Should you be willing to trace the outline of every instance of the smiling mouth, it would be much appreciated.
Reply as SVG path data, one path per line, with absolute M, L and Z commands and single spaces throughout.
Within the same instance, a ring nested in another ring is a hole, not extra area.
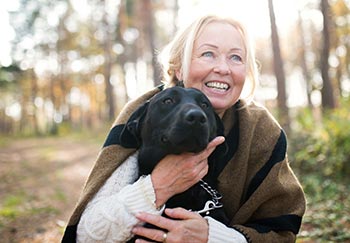
M 227 91 L 229 89 L 229 85 L 225 83 L 217 82 L 209 82 L 205 83 L 206 86 L 210 88 L 218 89 L 219 90 L 223 90 Z

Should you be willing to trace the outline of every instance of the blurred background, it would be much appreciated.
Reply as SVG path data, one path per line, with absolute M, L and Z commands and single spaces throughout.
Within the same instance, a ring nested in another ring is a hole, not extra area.
M 254 44 L 261 74 L 256 100 L 265 105 L 276 117 L 286 131 L 289 139 L 289 160 L 307 195 L 308 209 L 297 242 L 350 242 L 350 201 L 349 197 L 350 145 L 350 0 L 214 0 L 54 0 L 13 0 L 0 2 L 0 179 L 0 238 L 2 242 L 59 242 L 64 226 L 109 129 L 114 119 L 126 103 L 144 92 L 161 83 L 161 71 L 157 61 L 157 54 L 167 42 L 171 40 L 177 30 L 199 16 L 208 13 L 230 16 L 242 21 L 248 28 Z

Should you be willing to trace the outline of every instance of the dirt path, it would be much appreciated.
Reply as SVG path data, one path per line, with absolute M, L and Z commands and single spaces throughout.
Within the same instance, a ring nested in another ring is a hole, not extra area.
M 18 140 L 11 142 L 4 146 L 0 146 L 0 176 L 1 180 L 0 187 L 0 241 L 5 243 L 9 242 L 60 242 L 64 226 L 79 196 L 83 184 L 95 160 L 99 150 L 99 145 L 95 143 L 84 141 L 74 141 L 73 139 L 59 138 L 42 138 L 38 139 L 30 139 Z
M 102 141 L 96 141 L 92 142 L 85 139 L 80 140 L 64 138 L 41 138 L 16 140 L 2 144 L 3 138 L 0 138 L 0 243 L 56 243 L 60 242 L 66 222 L 78 198 L 85 180 L 98 154 Z M 313 240 L 321 237 L 323 228 L 319 229 L 313 225 L 320 225 L 320 220 L 316 220 L 319 214 L 317 205 L 310 205 L 305 220 L 310 223 L 303 224 L 298 243 L 328 242 L 321 239 Z M 337 222 L 333 224 L 334 232 L 342 230 L 344 235 L 349 224 L 345 223 L 342 227 Z M 336 242 L 349 242 L 348 238 Z M 343 222 L 347 220 L 343 218 Z

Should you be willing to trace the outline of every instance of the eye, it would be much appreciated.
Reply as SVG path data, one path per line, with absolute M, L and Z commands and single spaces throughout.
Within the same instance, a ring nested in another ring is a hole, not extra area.
M 209 104 L 206 102 L 202 102 L 200 105 L 201 107 L 205 109 L 209 107 Z
M 173 104 L 174 102 L 175 101 L 171 98 L 166 98 L 162 101 L 164 105 L 165 104 Z
M 243 60 L 241 56 L 236 54 L 234 54 L 230 56 L 230 60 L 231 60 L 236 63 L 243 63 Z
M 164 135 L 162 136 L 161 137 L 161 142 L 163 143 L 167 143 L 169 141 L 168 138 Z
M 203 55 L 201 56 L 206 57 L 213 57 L 214 56 L 213 52 L 209 51 L 207 51 L 201 54 Z

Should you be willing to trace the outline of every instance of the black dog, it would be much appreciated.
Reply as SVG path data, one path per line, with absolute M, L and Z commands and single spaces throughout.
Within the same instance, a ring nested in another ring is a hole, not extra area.
M 208 98 L 200 91 L 196 89 L 187 89 L 179 87 L 172 87 L 164 90 L 136 110 L 131 116 L 121 134 L 120 140 L 126 146 L 132 141 L 137 141 L 139 148 L 138 162 L 140 175 L 150 174 L 158 162 L 168 154 L 179 154 L 185 152 L 190 152 L 197 153 L 205 149 L 210 141 L 218 135 L 223 135 L 223 125 L 220 118 L 216 115 Z M 219 201 L 221 197 L 215 189 L 217 184 L 218 173 L 215 169 L 216 160 L 224 155 L 226 150 L 225 143 L 217 147 L 208 160 L 209 166 L 209 170 L 204 179 L 184 192 L 174 196 L 165 203 L 168 208 L 181 207 L 201 213 L 203 215 L 209 215 L 223 223 L 228 224 L 228 220 Z

